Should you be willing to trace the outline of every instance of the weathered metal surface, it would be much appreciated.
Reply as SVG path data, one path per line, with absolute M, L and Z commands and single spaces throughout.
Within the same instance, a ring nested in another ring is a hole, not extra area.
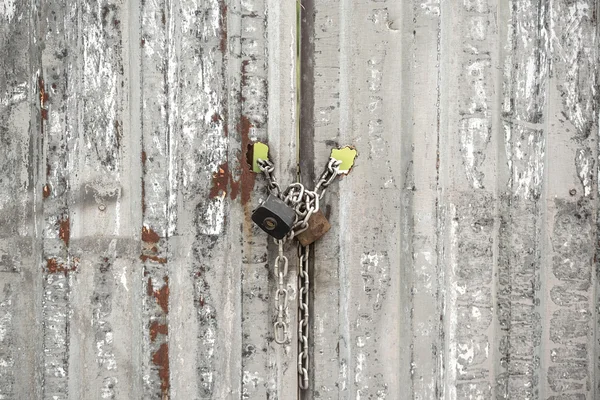
M 0 5 L 2 58 L 0 132 L 2 139 L 0 217 L 3 228 L 0 243 L 1 276 L 0 317 L 0 399 L 126 398 L 283 398 L 296 391 L 295 341 L 284 347 L 273 344 L 273 307 L 267 263 L 272 252 L 268 240 L 251 225 L 250 214 L 264 187 L 246 164 L 246 152 L 251 140 L 261 139 L 275 149 L 279 179 L 290 182 L 295 172 L 295 5 L 268 1 L 89 2 L 68 0 L 48 3 L 9 1 Z M 289 320 L 297 319 L 292 306 Z
M 503 399 L 588 400 L 599 398 L 597 238 L 598 188 L 598 1 L 469 0 L 465 2 L 365 0 L 303 1 L 300 150 L 296 144 L 296 3 L 273 0 L 123 0 L 31 2 L 6 0 L 0 8 L 0 399 L 298 399 Z M 251 212 L 265 196 L 265 181 L 251 172 L 246 151 L 255 139 L 268 144 L 278 179 L 284 186 L 296 179 L 298 160 L 302 181 L 311 187 L 335 146 L 355 145 L 359 154 L 351 173 L 330 186 L 320 205 L 332 228 L 313 247 L 310 390 L 297 392 L 296 249 L 288 248 L 291 341 L 282 347 L 273 342 L 275 244 L 250 221 Z
M 458 3 L 431 1 L 339 1 L 305 3 L 302 123 L 303 178 L 310 182 L 333 145 L 355 144 L 360 154 L 353 172 L 323 199 L 333 228 L 315 247 L 312 392 L 307 398 L 598 399 L 596 265 L 597 222 L 598 44 L 597 1 L 469 1 Z

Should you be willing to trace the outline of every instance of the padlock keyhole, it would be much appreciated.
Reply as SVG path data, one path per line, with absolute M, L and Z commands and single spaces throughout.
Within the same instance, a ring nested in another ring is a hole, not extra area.
M 268 217 L 263 221 L 263 225 L 265 228 L 266 229 L 270 231 L 274 230 L 277 226 L 277 222 L 274 218 L 270 217 Z

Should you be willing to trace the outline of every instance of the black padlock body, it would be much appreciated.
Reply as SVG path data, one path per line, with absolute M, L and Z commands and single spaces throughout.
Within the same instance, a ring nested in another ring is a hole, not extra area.
M 294 210 L 277 197 L 273 195 L 269 195 L 265 201 L 252 213 L 252 220 L 265 232 L 277 239 L 283 239 L 291 230 L 295 220 L 296 214 Z

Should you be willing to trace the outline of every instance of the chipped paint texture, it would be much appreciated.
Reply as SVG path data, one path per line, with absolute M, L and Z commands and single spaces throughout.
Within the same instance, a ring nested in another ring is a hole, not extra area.
M 358 158 L 353 172 L 323 199 L 333 229 L 315 246 L 313 398 L 350 398 L 477 399 L 593 399 L 599 397 L 597 350 L 594 332 L 597 321 L 597 277 L 594 273 L 597 243 L 598 45 L 598 1 L 514 1 L 472 0 L 457 3 L 416 0 L 405 2 L 367 1 L 309 2 L 303 23 L 305 36 L 302 116 L 312 122 L 303 124 L 301 154 L 310 156 L 302 178 L 312 182 L 330 147 L 352 143 L 367 156 Z M 338 338 L 335 352 L 326 345 Z M 388 377 L 382 365 L 396 373 Z M 374 343 L 388 345 L 383 352 Z M 385 309 L 394 300 L 395 309 Z
M 4 0 L 0 10 L 0 399 L 438 399 L 591 400 L 600 398 L 598 260 L 599 0 L 406 0 L 302 0 L 301 59 L 297 59 L 297 2 L 273 0 L 64 0 L 37 2 Z M 273 339 L 276 246 L 249 219 L 266 192 L 265 181 L 247 162 L 249 145 L 257 140 L 268 145 L 277 180 L 284 186 L 297 178 L 312 187 L 333 149 L 351 145 L 360 154 L 349 172 L 330 186 L 319 204 L 332 229 L 311 248 L 310 388 L 298 393 L 296 248 L 285 248 L 290 261 L 288 319 L 292 340 L 281 347 Z M 300 105 L 296 84 L 300 60 Z

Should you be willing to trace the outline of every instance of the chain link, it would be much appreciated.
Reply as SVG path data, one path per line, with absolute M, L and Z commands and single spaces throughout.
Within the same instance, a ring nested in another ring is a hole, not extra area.
M 281 187 L 275 179 L 273 175 L 274 165 L 271 161 L 267 160 L 258 159 L 257 164 L 259 168 L 265 176 L 268 182 L 268 187 L 269 193 L 276 195 L 277 197 L 281 197 Z
M 297 235 L 308 229 L 308 221 L 315 212 L 319 211 L 320 201 L 323 197 L 327 188 L 339 174 L 339 168 L 341 161 L 331 157 L 324 171 L 320 177 L 313 191 L 307 189 L 300 183 L 292 183 L 283 191 L 273 175 L 274 167 L 273 163 L 268 160 L 257 159 L 258 166 L 267 179 L 269 193 L 276 196 L 282 200 L 296 212 L 295 220 L 291 230 L 283 240 L 274 240 L 278 245 L 278 255 L 275 261 L 275 274 L 278 283 L 275 299 L 275 308 L 277 312 L 277 318 L 274 324 L 274 333 L 275 341 L 279 344 L 287 343 L 289 328 L 287 322 L 288 293 L 285 279 L 288 273 L 288 260 L 283 251 L 284 242 L 291 241 Z M 298 243 L 299 266 L 298 271 L 299 309 L 298 324 L 298 344 L 299 348 L 298 357 L 299 388 L 303 390 L 308 389 L 309 385 L 309 291 L 310 287 L 309 272 L 309 254 L 310 246 L 302 246 Z
M 309 291 L 310 287 L 309 274 L 309 257 L 310 245 L 306 246 L 302 246 L 298 243 L 299 263 L 299 277 L 298 281 L 299 297 L 299 312 L 298 335 L 298 343 L 299 349 L 298 360 L 299 386 L 303 390 L 308 389 L 309 385 L 309 307 Z
M 275 261 L 275 276 L 277 277 L 278 287 L 275 296 L 275 308 L 277 311 L 277 319 L 274 325 L 274 340 L 279 344 L 283 344 L 287 342 L 288 338 L 287 310 L 288 296 L 285 279 L 288 273 L 288 260 L 284 253 L 283 244 L 284 246 L 284 240 L 276 240 L 278 247 L 278 255 Z

